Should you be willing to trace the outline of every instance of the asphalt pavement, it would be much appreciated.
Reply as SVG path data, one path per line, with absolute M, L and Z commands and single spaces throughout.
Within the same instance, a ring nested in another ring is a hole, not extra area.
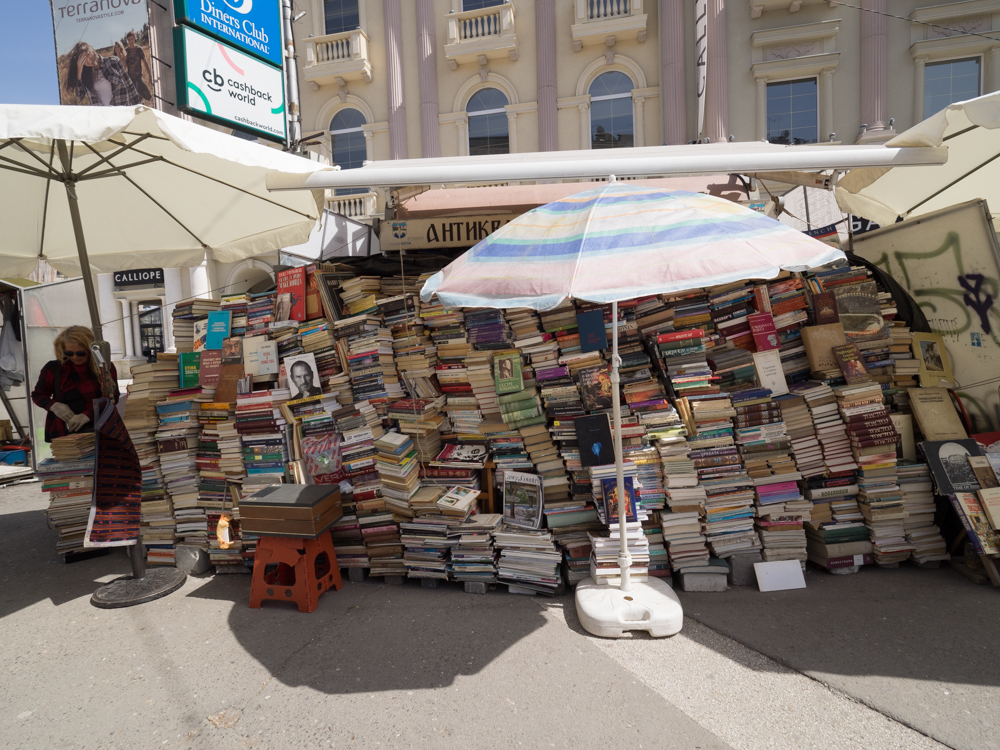
M 484 596 L 464 593 L 456 584 L 433 590 L 368 581 L 322 595 L 318 610 L 306 615 L 283 603 L 248 609 L 249 575 L 190 577 L 180 591 L 150 604 L 121 610 L 95 610 L 88 601 L 95 587 L 129 571 L 123 552 L 65 566 L 54 552 L 55 533 L 45 527 L 42 494 L 36 484 L 0 490 L 0 699 L 0 748 L 200 748 L 425 747 L 429 748 L 606 747 L 613 745 L 646 748 L 880 748 L 997 747 L 995 721 L 997 591 L 972 585 L 949 571 L 873 571 L 842 578 L 810 573 L 806 591 L 766 595 L 747 588 L 700 595 L 681 593 L 687 616 L 682 634 L 666 640 L 641 635 L 617 641 L 594 638 L 581 630 L 571 595 L 552 598 L 509 595 L 501 586 Z M 892 657 L 886 638 L 901 651 L 916 647 L 901 667 Z

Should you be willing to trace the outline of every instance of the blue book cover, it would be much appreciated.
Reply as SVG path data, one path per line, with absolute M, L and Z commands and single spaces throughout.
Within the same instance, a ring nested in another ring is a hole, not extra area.
M 230 336 L 231 320 L 231 311 L 226 310 L 224 311 L 213 311 L 208 314 L 208 324 L 205 348 L 211 350 L 222 350 L 223 340 Z
M 598 309 L 577 313 L 576 317 L 580 338 L 581 353 L 601 350 L 608 347 L 608 342 L 604 319 L 603 311 Z

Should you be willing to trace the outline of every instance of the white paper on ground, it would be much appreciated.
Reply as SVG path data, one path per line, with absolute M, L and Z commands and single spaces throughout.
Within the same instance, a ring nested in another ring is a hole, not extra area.
M 806 587 L 800 561 L 796 560 L 785 560 L 783 561 L 763 562 L 755 563 L 754 567 L 760 592 L 777 591 L 802 588 Z

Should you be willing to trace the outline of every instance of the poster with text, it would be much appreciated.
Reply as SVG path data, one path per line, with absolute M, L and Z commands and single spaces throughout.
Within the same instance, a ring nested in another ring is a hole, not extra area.
M 60 98 L 61 105 L 118 106 L 154 105 L 150 50 L 150 32 L 146 0 L 51 0 Z

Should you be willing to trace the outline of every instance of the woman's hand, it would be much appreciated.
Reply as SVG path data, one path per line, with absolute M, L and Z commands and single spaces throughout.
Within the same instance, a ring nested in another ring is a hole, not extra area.
M 70 420 L 66 422 L 67 427 L 70 432 L 75 432 L 82 428 L 87 423 L 91 420 L 88 415 L 80 413 L 82 414 L 75 414 Z
M 68 405 L 60 402 L 56 402 L 51 405 L 49 411 L 56 415 L 60 419 L 69 426 L 70 422 L 77 416 Z

